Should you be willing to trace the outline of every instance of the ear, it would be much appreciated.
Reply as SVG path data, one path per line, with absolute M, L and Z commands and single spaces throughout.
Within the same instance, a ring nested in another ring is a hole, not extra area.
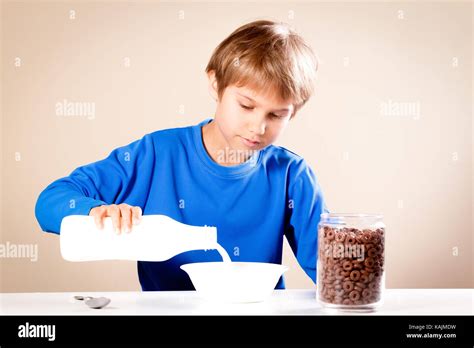
M 209 92 L 212 98 L 217 102 L 218 100 L 218 88 L 217 81 L 215 77 L 215 72 L 212 70 L 207 73 L 208 77 L 208 86 Z

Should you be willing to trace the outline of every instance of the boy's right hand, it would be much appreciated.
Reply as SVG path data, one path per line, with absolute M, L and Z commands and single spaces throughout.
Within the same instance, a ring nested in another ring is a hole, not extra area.
M 128 233 L 131 231 L 132 225 L 137 225 L 141 220 L 142 215 L 142 211 L 140 207 L 136 206 L 131 206 L 127 204 L 123 203 L 118 205 L 114 204 L 110 205 L 104 205 L 93 208 L 90 211 L 89 216 L 93 216 L 96 224 L 99 229 L 103 229 L 103 218 L 107 217 L 111 217 L 114 230 L 117 234 L 124 232 Z

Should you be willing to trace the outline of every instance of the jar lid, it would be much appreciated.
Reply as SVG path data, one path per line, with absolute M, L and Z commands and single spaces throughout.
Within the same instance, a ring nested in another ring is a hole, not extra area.
M 338 225 L 351 225 L 355 223 L 374 223 L 381 222 L 383 218 L 383 214 L 366 214 L 344 213 L 324 213 L 320 215 L 321 219 L 321 222 L 324 223 Z

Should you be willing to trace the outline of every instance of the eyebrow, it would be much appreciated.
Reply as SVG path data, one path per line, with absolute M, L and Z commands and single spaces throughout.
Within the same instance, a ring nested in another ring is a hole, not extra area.
M 247 99 L 248 99 L 253 102 L 256 103 L 256 101 L 248 96 L 245 95 L 238 92 L 235 92 L 239 95 Z M 284 108 L 275 110 L 273 111 L 291 111 L 287 108 Z

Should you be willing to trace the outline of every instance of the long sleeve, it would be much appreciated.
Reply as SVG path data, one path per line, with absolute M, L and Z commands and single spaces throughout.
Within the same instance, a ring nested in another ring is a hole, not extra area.
M 289 186 L 288 192 L 287 221 L 285 234 L 299 264 L 311 279 L 316 283 L 317 236 L 317 231 L 321 213 L 329 212 L 326 206 L 321 188 L 315 175 L 303 159 L 298 165 Z
M 131 144 L 113 150 L 107 158 L 75 169 L 69 176 L 57 180 L 47 186 L 39 196 L 35 208 L 35 215 L 43 231 L 59 234 L 61 221 L 67 215 L 88 215 L 92 208 L 106 204 L 116 204 L 123 203 L 126 198 L 130 198 L 130 192 L 132 188 L 137 191 L 135 197 L 146 197 L 147 184 L 142 184 L 135 187 L 137 181 L 146 181 L 149 177 L 155 161 L 155 150 L 151 135 L 147 135 Z M 133 200 L 127 203 L 137 205 L 141 202 Z

